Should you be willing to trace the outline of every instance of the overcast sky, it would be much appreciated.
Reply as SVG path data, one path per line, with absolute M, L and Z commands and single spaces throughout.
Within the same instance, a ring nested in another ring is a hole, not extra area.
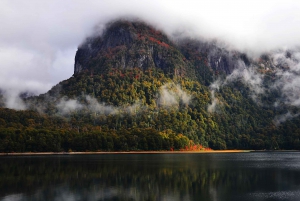
M 44 93 L 57 83 L 72 76 L 75 54 L 78 46 L 86 37 L 92 33 L 96 25 L 103 25 L 111 20 L 128 15 L 139 18 L 171 34 L 175 32 L 185 34 L 193 37 L 212 38 L 218 38 L 225 41 L 234 47 L 244 51 L 263 51 L 276 48 L 287 48 L 300 44 L 300 0 L 293 0 L 212 0 L 185 0 L 179 1 L 171 0 L 69 0 L 0 0 L 0 87 L 15 92 L 27 90 Z

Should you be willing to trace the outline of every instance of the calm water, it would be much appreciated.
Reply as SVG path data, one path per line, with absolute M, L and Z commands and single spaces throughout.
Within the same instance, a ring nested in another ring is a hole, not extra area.
M 70 200 L 127 201 L 175 201 L 180 200 L 187 201 L 191 200 L 216 201 L 300 201 L 300 152 L 267 152 L 266 153 L 194 154 L 127 154 L 105 155 L 82 155 L 38 156 L 0 157 L 0 201 Z

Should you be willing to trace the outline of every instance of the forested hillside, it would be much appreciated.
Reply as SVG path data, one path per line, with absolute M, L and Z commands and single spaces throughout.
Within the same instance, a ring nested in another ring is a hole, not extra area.
M 202 42 L 190 39 L 184 39 L 174 42 L 158 30 L 142 22 L 117 21 L 108 25 L 106 31 L 101 35 L 88 38 L 78 49 L 75 57 L 74 76 L 59 83 L 48 92 L 37 96 L 23 98 L 26 110 L 18 111 L 0 107 L 0 152 L 49 151 L 99 151 L 160 150 L 202 150 L 206 148 L 219 149 L 300 149 L 298 107 L 294 104 L 286 105 L 277 81 L 281 79 L 276 72 L 271 58 L 265 55 L 256 60 L 252 60 L 245 54 L 224 49 L 214 43 Z M 5 97 L 1 96 L 0 106 L 5 106 Z M 287 68 L 282 64 L 275 64 L 283 70 Z

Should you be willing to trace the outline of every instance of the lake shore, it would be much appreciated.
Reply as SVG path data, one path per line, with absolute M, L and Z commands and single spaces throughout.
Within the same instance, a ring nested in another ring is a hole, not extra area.
M 112 154 L 197 154 L 216 153 L 238 153 L 251 152 L 254 150 L 211 150 L 209 151 L 124 151 L 116 152 L 118 151 L 106 152 L 58 152 L 28 152 L 8 153 L 0 153 L 0 156 L 22 156 L 41 155 L 83 155 Z

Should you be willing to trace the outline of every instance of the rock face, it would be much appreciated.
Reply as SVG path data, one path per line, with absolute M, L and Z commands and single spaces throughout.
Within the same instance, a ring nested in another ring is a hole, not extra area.
M 227 74 L 228 74 L 232 73 L 235 68 L 238 68 L 239 64 L 239 61 L 241 61 L 241 55 L 238 55 L 240 54 L 236 52 L 232 52 L 225 49 L 219 47 L 213 44 L 210 44 L 207 50 L 207 54 L 210 67 L 214 70 L 220 72 L 224 72 Z
M 246 65 L 244 66 L 249 66 L 251 62 L 250 61 L 246 54 L 241 53 L 237 51 L 231 50 L 230 50 L 223 45 L 215 41 L 206 41 L 188 40 L 184 40 L 184 42 L 180 43 L 181 46 L 185 46 L 186 42 L 189 46 L 194 46 L 194 48 L 198 54 L 205 58 L 207 64 L 210 68 L 212 70 L 216 72 L 220 72 L 226 74 L 231 74 L 240 64 L 242 62 Z
M 144 69 L 154 67 L 162 69 L 165 73 L 174 75 L 179 74 L 184 74 L 188 64 L 183 60 L 185 60 L 184 56 L 180 53 L 172 42 L 163 34 L 150 26 L 140 22 L 118 21 L 108 25 L 106 30 L 102 36 L 88 38 L 83 45 L 78 48 L 75 58 L 74 75 L 76 75 L 83 71 L 104 72 L 110 68 L 134 68 L 136 67 Z
M 78 49 L 75 57 L 74 74 L 75 76 L 81 72 L 104 73 L 109 69 L 114 68 L 140 68 L 145 69 L 154 67 L 163 70 L 163 72 L 171 76 L 186 76 L 195 77 L 195 74 L 202 74 L 207 71 L 229 74 L 243 62 L 245 66 L 249 66 L 250 62 L 246 55 L 235 51 L 230 51 L 214 42 L 207 42 L 184 39 L 179 42 L 175 43 L 168 39 L 168 37 L 161 32 L 142 22 L 117 21 L 107 25 L 105 32 L 101 36 L 91 37 L 87 39 Z M 199 72 L 199 67 L 199 63 L 201 63 L 201 68 Z M 210 70 L 202 70 L 206 68 Z

